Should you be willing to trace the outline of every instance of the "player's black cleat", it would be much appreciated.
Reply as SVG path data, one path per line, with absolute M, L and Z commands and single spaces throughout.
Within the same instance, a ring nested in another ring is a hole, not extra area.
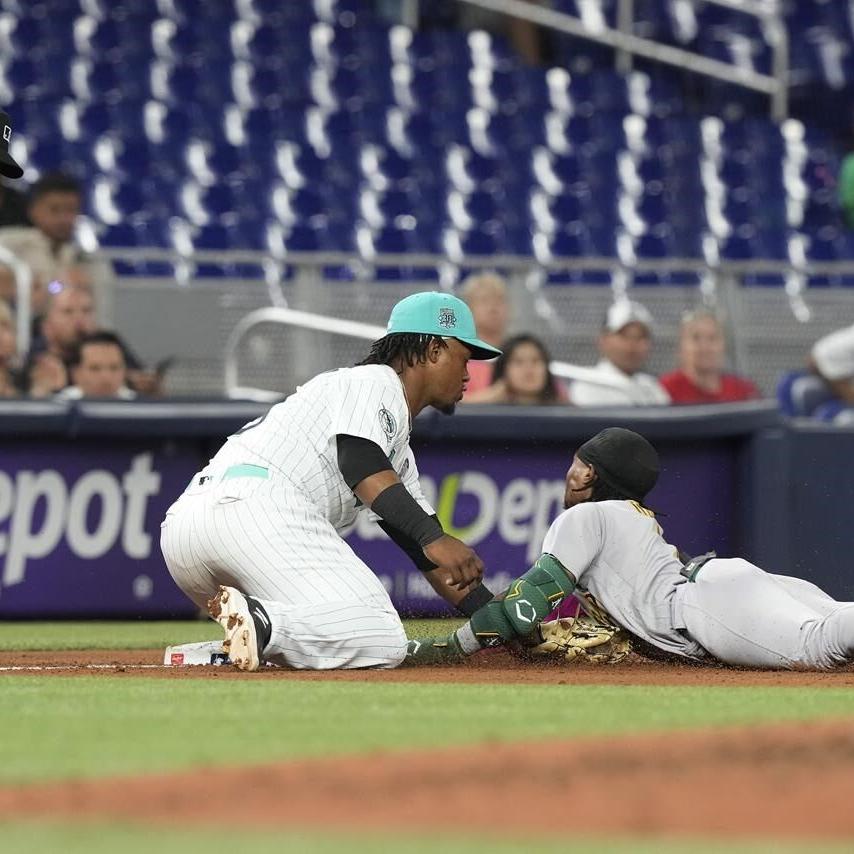
M 270 618 L 264 607 L 254 598 L 249 596 L 245 596 L 249 611 L 255 625 L 258 644 L 259 657 L 269 643 L 271 638 L 272 626 Z

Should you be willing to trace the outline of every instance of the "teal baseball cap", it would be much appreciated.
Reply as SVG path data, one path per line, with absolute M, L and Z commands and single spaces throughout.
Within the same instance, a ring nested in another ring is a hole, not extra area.
M 412 333 L 431 335 L 444 338 L 454 338 L 467 346 L 472 352 L 471 358 L 475 360 L 487 360 L 500 356 L 502 351 L 490 345 L 478 338 L 474 320 L 471 311 L 464 301 L 450 294 L 439 292 L 423 292 L 411 295 L 398 302 L 392 309 L 387 326 L 387 334 Z

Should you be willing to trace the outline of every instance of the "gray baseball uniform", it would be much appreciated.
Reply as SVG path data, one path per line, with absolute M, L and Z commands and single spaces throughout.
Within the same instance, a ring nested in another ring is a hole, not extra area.
M 311 669 L 397 666 L 406 654 L 406 637 L 400 620 L 380 580 L 338 535 L 364 509 L 343 479 L 337 463 L 336 434 L 348 434 L 368 439 L 382 447 L 404 485 L 427 513 L 435 513 L 421 492 L 417 468 L 409 445 L 410 415 L 401 380 L 390 366 L 368 365 L 321 374 L 232 436 L 169 509 L 162 526 L 161 547 L 173 579 L 200 608 L 223 585 L 235 587 L 260 601 L 272 621 L 272 638 L 265 651 L 265 660 Z
M 728 664 L 760 668 L 827 669 L 854 660 L 854 603 L 837 602 L 813 584 L 801 579 L 769 574 L 745 560 L 714 558 L 703 565 L 692 582 L 682 575 L 676 548 L 666 542 L 652 512 L 633 501 L 584 502 L 563 512 L 551 525 L 544 541 L 543 552 L 554 555 L 577 579 L 579 597 L 592 596 L 621 626 L 660 649 L 697 660 L 709 655 Z

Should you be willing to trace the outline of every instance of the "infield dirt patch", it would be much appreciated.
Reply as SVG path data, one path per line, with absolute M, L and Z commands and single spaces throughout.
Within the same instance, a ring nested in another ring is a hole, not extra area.
M 209 824 L 216 816 L 228 816 L 229 824 L 420 831 L 457 830 L 534 836 L 566 830 L 568 842 L 579 833 L 685 834 L 828 838 L 854 837 L 854 812 L 850 804 L 854 781 L 854 727 L 849 721 L 722 730 L 484 746 L 291 762 L 241 768 L 210 768 L 176 774 L 32 786 L 0 790 L 0 817 L 128 819 L 135 821 Z
M 394 670 L 298 671 L 281 668 L 265 668 L 255 673 L 243 673 L 231 667 L 164 667 L 162 650 L 96 650 L 92 651 L 28 651 L 0 652 L 0 679 L 4 674 L 63 675 L 99 675 L 154 678 L 278 679 L 317 681 L 356 681 L 491 684 L 569 684 L 727 686 L 805 686 L 854 687 L 854 665 L 828 672 L 754 671 L 714 665 L 654 661 L 634 655 L 616 665 L 567 664 L 559 660 L 545 660 L 541 662 L 522 662 L 502 651 L 485 651 L 458 665 L 413 668 L 403 667 Z

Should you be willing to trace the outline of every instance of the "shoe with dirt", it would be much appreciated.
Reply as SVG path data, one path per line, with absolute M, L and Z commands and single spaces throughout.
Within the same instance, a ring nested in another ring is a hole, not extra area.
M 239 669 L 246 671 L 255 671 L 259 669 L 261 662 L 259 638 L 255 620 L 251 614 L 247 598 L 234 587 L 220 586 L 218 593 L 208 603 L 208 611 L 211 617 L 221 625 L 225 632 L 225 638 L 222 644 L 223 651 L 228 654 L 230 661 Z

